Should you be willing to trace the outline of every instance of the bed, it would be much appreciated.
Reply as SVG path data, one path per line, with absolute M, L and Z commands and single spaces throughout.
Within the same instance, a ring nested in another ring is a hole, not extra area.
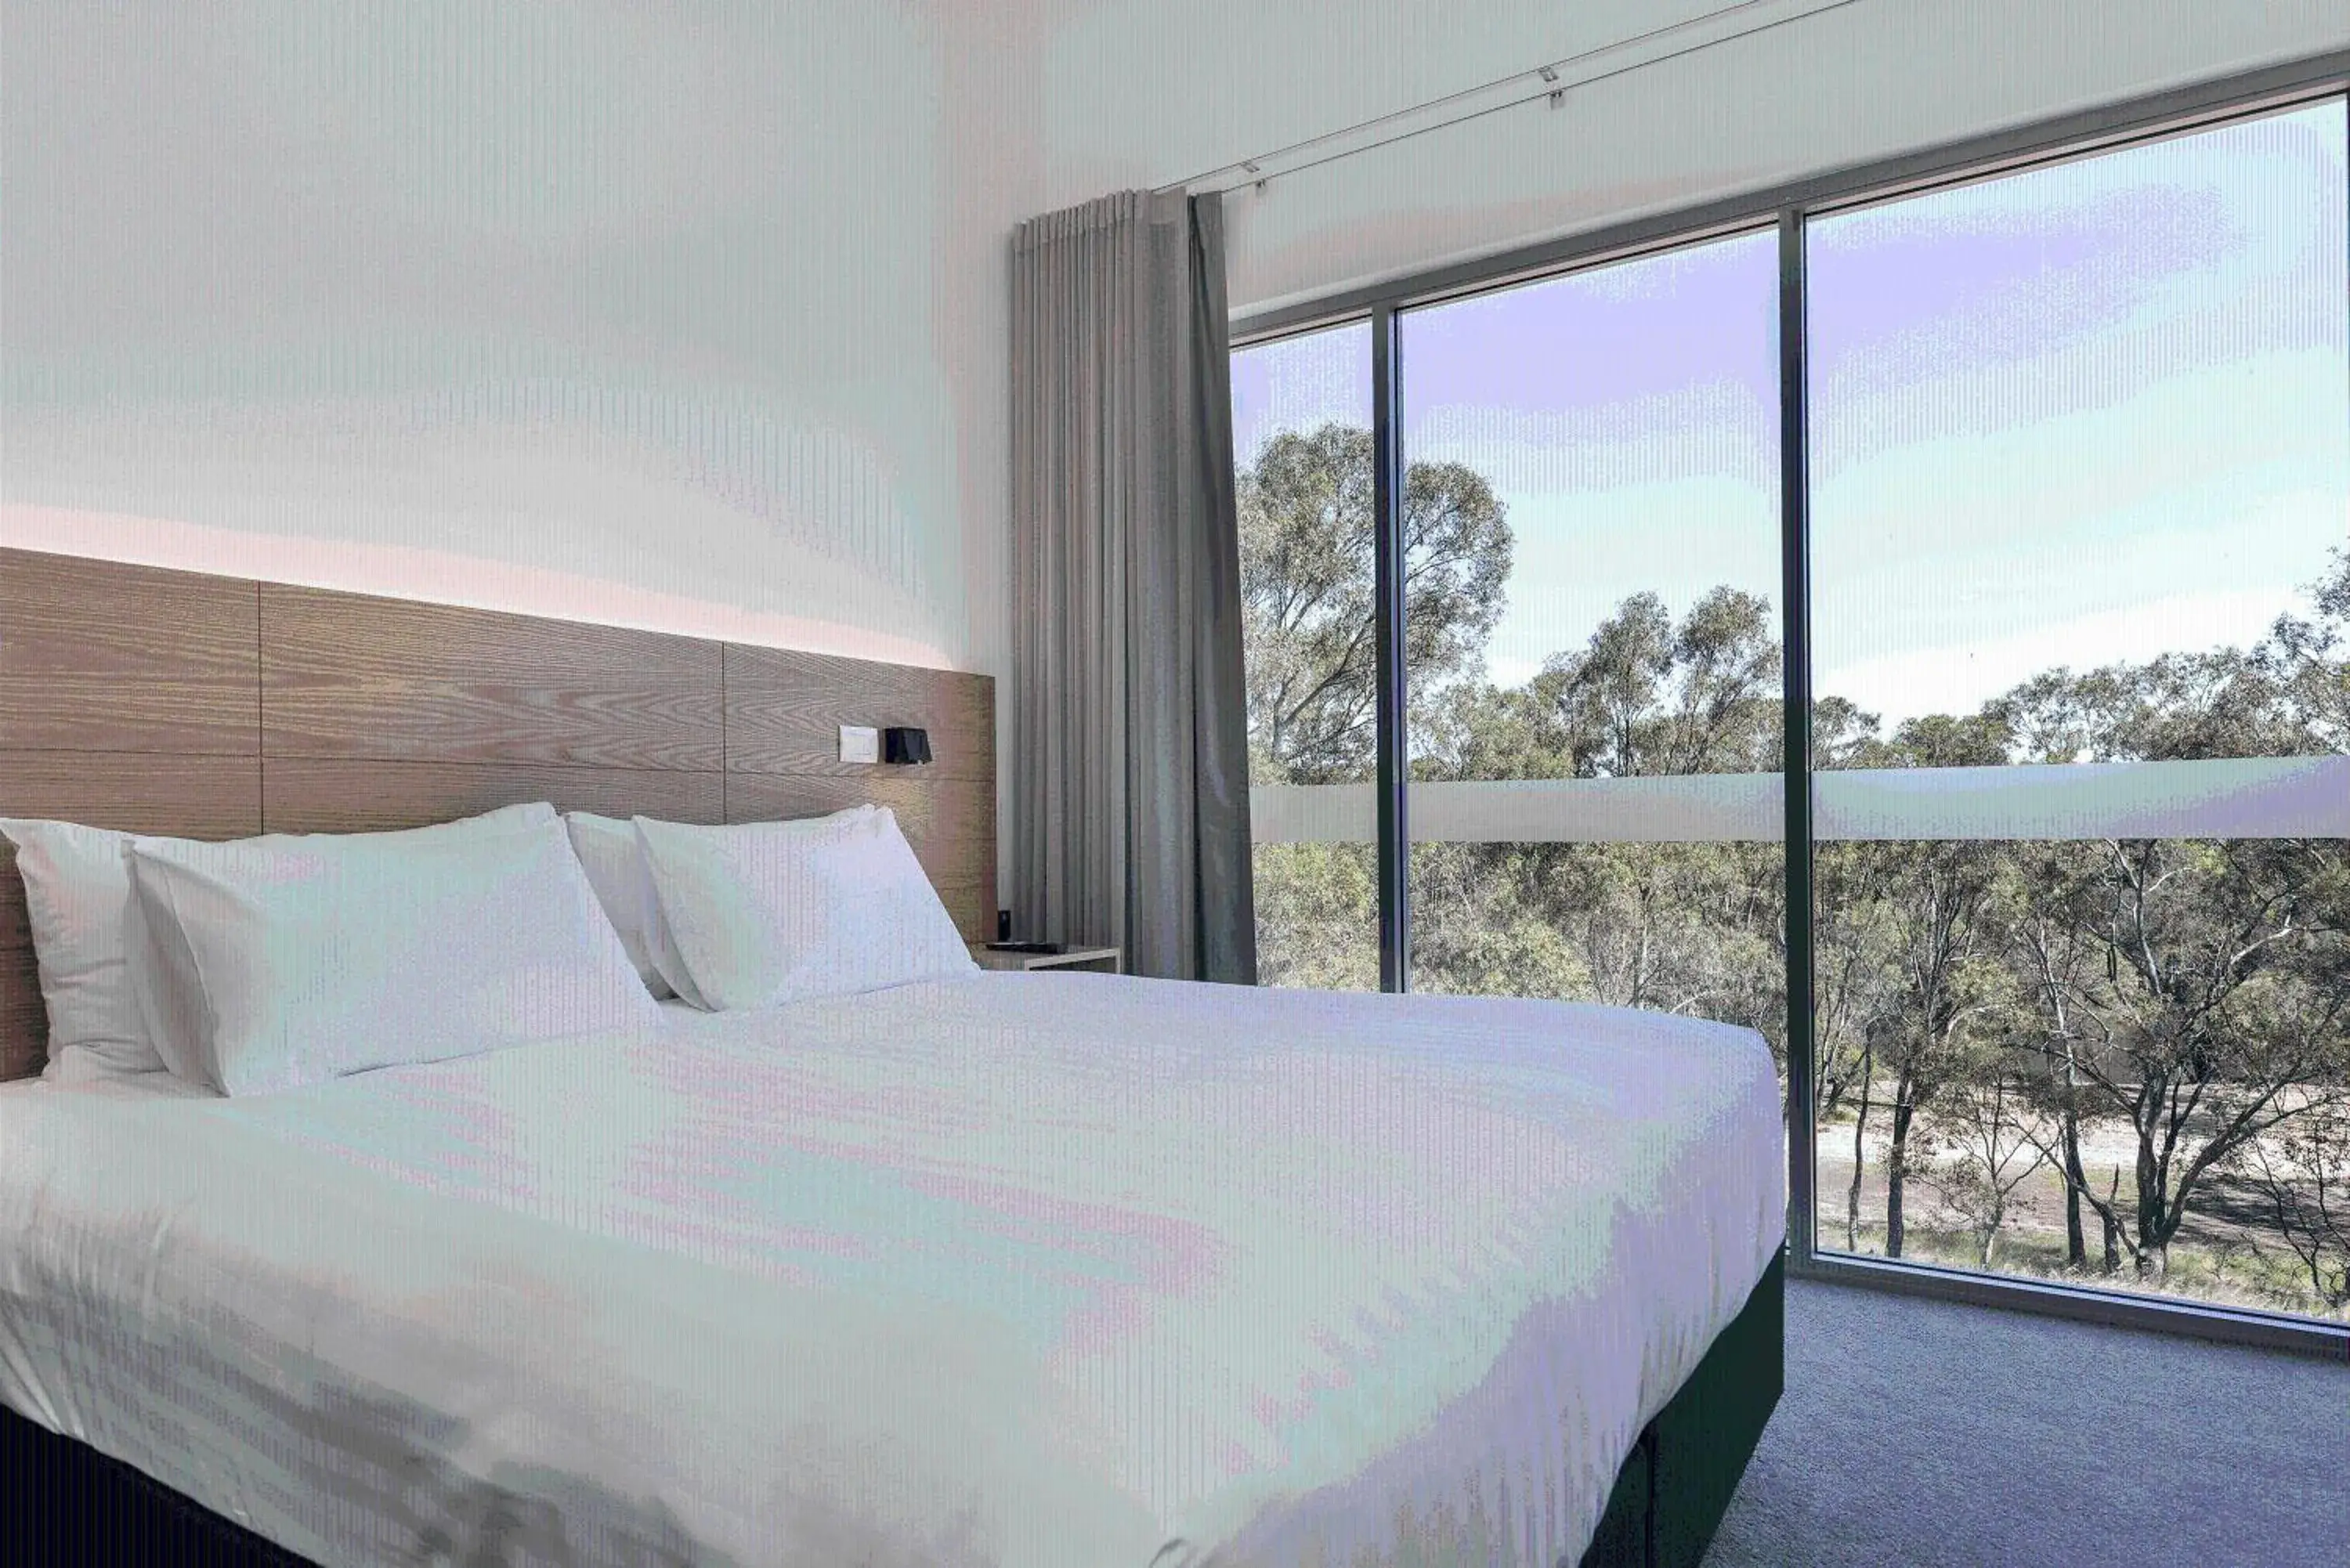
M 988 974 L 752 1016 L 683 1013 L 651 1044 L 533 1046 L 235 1101 L 19 1088 L 0 1102 L 7 1159 L 0 1179 L 0 1399 L 317 1562 L 397 1561 L 418 1542 L 446 1542 L 467 1561 L 558 1561 L 556 1525 L 584 1562 L 1402 1563 L 1448 1520 L 1479 1519 L 1533 1563 L 1580 1554 L 1627 1455 L 1744 1306 L 1780 1244 L 1775 1085 L 1759 1040 L 1648 1014 L 1505 1002 L 1258 993 L 1115 977 Z
M 27 1083 L 0 1088 L 0 1462 L 20 1503 L 0 1523 L 12 1561 L 1061 1563 L 1167 1568 L 1438 1561 L 1695 1563 L 1779 1394 L 1783 1139 L 1770 1056 L 1752 1033 L 1650 1014 L 1493 999 L 1323 996 L 1094 975 L 986 974 L 744 1015 L 669 1009 L 653 1039 L 538 1044 L 244 1098 Z M 695 655 L 546 659 L 550 622 L 314 595 L 272 623 L 271 587 L 0 554 L 13 590 L 62 580 L 37 688 L 0 671 L 1 810 L 189 834 L 349 825 L 359 761 L 370 820 L 432 821 L 521 798 L 681 800 L 713 772 L 724 821 L 896 791 L 927 870 L 966 929 L 992 910 L 993 816 L 955 803 L 971 778 L 872 779 L 824 766 L 800 732 L 879 716 L 979 739 L 967 692 L 931 676 L 717 651 L 712 770 L 685 736 Z M 155 769 L 156 732 L 206 713 L 159 699 L 172 679 L 234 692 L 240 650 L 182 615 L 168 639 L 141 629 L 173 594 L 255 619 L 255 733 L 249 759 L 208 734 L 197 765 Z M 91 702 L 64 719 L 39 707 L 78 658 L 116 689 L 135 655 L 139 745 L 90 744 Z M 0 1059 L 37 1042 L 0 901 Z M 250 761 L 260 810 L 246 823 L 215 783 Z M 363 683 L 367 724 L 321 720 Z M 139 600 L 139 618 L 92 613 L 93 593 Z M 398 659 L 352 627 L 401 625 Z M 655 701 L 603 688 L 669 680 Z M 272 661 L 273 635 L 315 650 Z M 523 711 L 484 717 L 484 691 Z

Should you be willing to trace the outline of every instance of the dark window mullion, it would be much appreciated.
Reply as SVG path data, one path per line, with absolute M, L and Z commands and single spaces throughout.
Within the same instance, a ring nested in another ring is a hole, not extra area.
M 1814 1041 L 1813 860 L 1808 483 L 1804 226 L 1801 210 L 1789 207 L 1780 216 L 1781 524 L 1783 554 L 1783 695 L 1784 830 L 1788 1193 L 1787 1236 L 1792 1262 L 1801 1267 L 1812 1258 L 1816 1211 L 1813 1076 Z
M 1409 989 L 1409 931 L 1407 785 L 1409 772 L 1405 739 L 1406 678 L 1403 633 L 1404 582 L 1399 333 L 1394 310 L 1381 306 L 1372 315 L 1375 541 L 1375 645 L 1378 924 L 1381 990 L 1399 992 Z

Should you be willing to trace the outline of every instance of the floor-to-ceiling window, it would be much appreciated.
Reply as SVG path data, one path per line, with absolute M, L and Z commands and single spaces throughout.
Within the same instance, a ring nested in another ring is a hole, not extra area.
M 2345 110 L 2339 100 L 1825 216 L 1806 224 L 1814 710 L 1828 752 L 1815 794 L 1816 963 L 1825 1006 L 1815 1036 L 1819 1246 L 2309 1313 L 2350 1310 L 2350 1169 L 2341 1097 L 2350 1067 L 2350 876 L 2341 826 L 2350 779 L 2350 297 L 2345 297 Z
M 1260 977 L 1265 984 L 1376 991 L 1380 980 L 1371 782 L 1376 771 L 1373 595 L 1375 515 L 1373 497 L 1371 342 L 1367 327 L 1359 322 L 1235 350 L 1232 369 L 1243 590 Z
M 2350 1322 L 2350 110 L 2334 96 L 1879 198 L 1859 186 L 1786 201 L 1705 238 L 1476 291 L 1454 271 L 1433 299 L 1399 284 L 1349 325 L 1251 344 L 1234 362 L 1262 965 L 1269 984 L 1379 985 L 1381 929 L 1409 929 L 1409 988 L 1597 999 L 1750 1023 L 1794 1059 L 1790 1188 L 1812 1202 L 1790 1233 L 1804 1266 L 1863 1259 L 2059 1283 L 2111 1310 L 2145 1298 Z M 1379 727 L 1375 657 L 1383 618 L 1400 657 L 1400 722 Z M 1410 779 L 1404 835 L 1379 826 L 1381 756 Z M 1403 571 L 1392 612 L 1374 602 L 1374 559 L 1384 529 Z M 1377 504 L 1378 431 L 1397 443 L 1390 512 Z M 1780 774 L 1810 743 L 1792 803 Z
M 1779 483 L 1778 246 L 1768 228 L 1401 313 L 1398 321 L 1406 540 L 1412 566 L 1403 610 L 1409 675 L 1410 986 L 1417 991 L 1557 996 L 1703 1016 L 1752 1025 L 1784 1052 Z

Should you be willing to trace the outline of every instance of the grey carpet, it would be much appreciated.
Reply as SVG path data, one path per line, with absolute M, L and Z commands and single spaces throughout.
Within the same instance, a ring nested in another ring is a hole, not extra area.
M 2066 1568 L 2344 1568 L 2350 1563 L 2350 1365 L 1819 1283 L 1788 1282 L 1787 1388 L 1705 1562 L 1706 1568 L 1915 1568 L 2063 1565 Z

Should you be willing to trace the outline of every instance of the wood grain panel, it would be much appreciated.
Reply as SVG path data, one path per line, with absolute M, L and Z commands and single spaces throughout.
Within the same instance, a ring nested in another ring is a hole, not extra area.
M 0 836 L 0 953 L 30 949 L 32 941 L 28 910 L 21 877 L 16 867 L 16 848 L 12 841 Z
M 0 747 L 251 756 L 258 750 L 256 585 L 247 580 L 210 576 L 0 547 Z
M 46 1011 L 38 988 L 36 961 L 29 946 L 0 949 L 0 1081 L 38 1075 L 46 1064 L 47 1025 Z
M 261 763 L 256 757 L 163 756 L 121 753 L 0 750 L 0 816 L 67 820 L 120 831 L 201 838 L 231 838 L 261 831 Z
M 805 774 L 880 778 L 900 777 L 907 770 L 842 763 L 837 755 L 840 725 L 918 726 L 928 730 L 935 761 L 918 771 L 928 777 L 995 782 L 993 681 L 985 676 L 885 664 L 808 653 L 727 644 L 726 648 L 727 766 L 729 772 Z
M 973 781 L 846 778 L 807 774 L 732 774 L 727 777 L 727 821 L 736 823 L 819 815 L 867 802 L 891 807 L 917 857 L 967 940 L 985 940 L 994 937 L 995 893 L 994 785 Z
M 681 822 L 714 824 L 723 820 L 722 778 L 716 771 L 692 772 L 667 769 L 575 768 L 529 764 L 398 763 L 272 759 L 267 765 L 263 792 L 263 819 L 269 833 L 367 832 L 401 829 L 452 820 L 516 804 L 544 801 L 563 811 L 577 810 L 620 817 L 640 815 Z
M 269 757 L 365 758 L 408 761 L 533 763 L 632 769 L 716 770 L 723 765 L 722 650 L 715 642 L 596 625 L 264 584 L 261 593 L 262 733 Z
M 890 805 L 966 937 L 992 935 L 995 900 L 993 684 L 986 678 L 561 621 L 0 549 L 0 815 L 55 818 L 130 831 L 211 839 L 277 832 L 371 831 L 424 826 L 529 800 L 610 815 L 706 823 L 811 815 L 868 800 Z M 46 1030 L 15 847 L 0 841 L 0 1078 L 39 1070 Z M 920 769 L 842 765 L 837 754 L 839 724 L 917 724 L 930 731 L 937 763 Z

